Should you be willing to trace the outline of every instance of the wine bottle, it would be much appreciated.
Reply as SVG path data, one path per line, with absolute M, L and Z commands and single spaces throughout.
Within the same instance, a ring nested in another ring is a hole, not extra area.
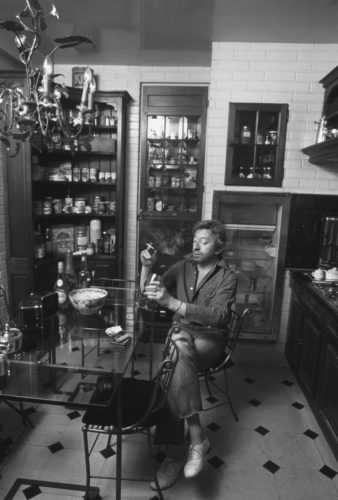
M 51 256 L 53 252 L 52 237 L 51 230 L 48 226 L 47 228 L 46 226 L 44 234 L 45 250 L 46 256 Z
M 65 308 L 67 305 L 67 291 L 65 286 L 64 275 L 64 263 L 60 260 L 58 263 L 58 272 L 56 281 L 54 286 L 53 289 L 58 295 L 58 303 L 60 308 Z
M 77 286 L 77 280 L 76 275 L 74 270 L 73 259 L 73 255 L 71 251 L 72 250 L 67 250 L 67 251 L 65 255 L 64 278 L 67 295 Z
M 80 270 L 78 276 L 78 288 L 86 288 L 91 286 L 92 282 L 92 276 L 87 266 L 87 256 L 82 254 L 81 259 L 81 265 Z

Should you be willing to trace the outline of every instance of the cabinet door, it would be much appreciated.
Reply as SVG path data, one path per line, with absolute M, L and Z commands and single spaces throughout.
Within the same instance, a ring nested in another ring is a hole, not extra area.
M 206 109 L 207 89 L 203 87 L 168 87 L 144 86 L 142 94 L 141 147 L 141 166 L 140 209 L 141 217 L 165 219 L 186 219 L 195 220 L 200 217 L 202 205 L 204 162 Z
M 283 168 L 288 104 L 264 104 L 230 103 L 229 112 L 228 137 L 225 181 L 225 185 L 273 186 L 281 186 L 283 177 Z
M 320 349 L 321 329 L 316 324 L 313 318 L 307 314 L 306 314 L 304 318 L 301 345 L 301 357 L 300 362 L 299 375 L 307 394 L 308 398 L 313 398 L 316 389 L 318 364 L 320 355 Z
M 338 350 L 331 344 L 327 344 L 325 347 L 323 359 L 323 368 L 320 372 L 319 389 L 319 399 L 318 403 L 319 409 L 319 417 L 327 431 L 327 435 L 332 443 L 337 456 L 338 456 L 338 373 Z
M 285 254 L 286 232 L 288 221 L 289 195 L 276 195 L 247 192 L 230 192 L 215 191 L 213 202 L 213 217 L 224 224 L 227 232 L 227 240 L 224 254 L 226 262 L 238 275 L 238 284 L 236 302 L 242 306 L 251 308 L 251 313 L 245 320 L 241 333 L 241 338 L 263 340 L 277 338 L 279 331 L 279 321 L 281 312 L 282 282 L 282 269 Z
M 286 356 L 290 364 L 295 371 L 298 371 L 299 364 L 300 360 L 301 346 L 302 328 L 304 320 L 304 313 L 301 307 L 295 294 L 293 292 L 291 299 L 291 306 L 289 316 L 288 326 L 288 330 L 286 342 Z

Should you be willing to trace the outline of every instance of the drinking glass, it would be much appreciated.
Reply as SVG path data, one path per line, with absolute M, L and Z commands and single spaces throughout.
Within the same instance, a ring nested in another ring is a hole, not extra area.
M 144 309 L 148 310 L 152 310 L 155 304 L 154 300 L 149 299 L 143 291 L 142 295 L 141 296 L 141 307 Z M 157 288 L 160 284 L 161 279 L 159 275 L 154 273 L 149 276 L 145 282 L 144 287 L 144 291 L 147 286 L 152 285 L 156 286 Z

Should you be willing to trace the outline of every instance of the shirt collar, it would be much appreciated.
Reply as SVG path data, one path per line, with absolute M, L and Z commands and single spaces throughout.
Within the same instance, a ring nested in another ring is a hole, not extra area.
M 222 268 L 228 269 L 228 266 L 222 256 L 220 256 L 218 260 L 216 262 L 216 266 L 218 266 Z M 193 254 L 191 252 L 186 258 L 190 263 L 195 264 L 195 262 L 193 258 Z

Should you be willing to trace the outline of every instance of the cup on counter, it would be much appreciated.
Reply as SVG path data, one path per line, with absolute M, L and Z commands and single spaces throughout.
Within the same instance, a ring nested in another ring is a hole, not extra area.
M 324 270 L 320 269 L 317 269 L 311 273 L 312 277 L 316 280 L 318 281 L 325 280 L 326 274 Z

